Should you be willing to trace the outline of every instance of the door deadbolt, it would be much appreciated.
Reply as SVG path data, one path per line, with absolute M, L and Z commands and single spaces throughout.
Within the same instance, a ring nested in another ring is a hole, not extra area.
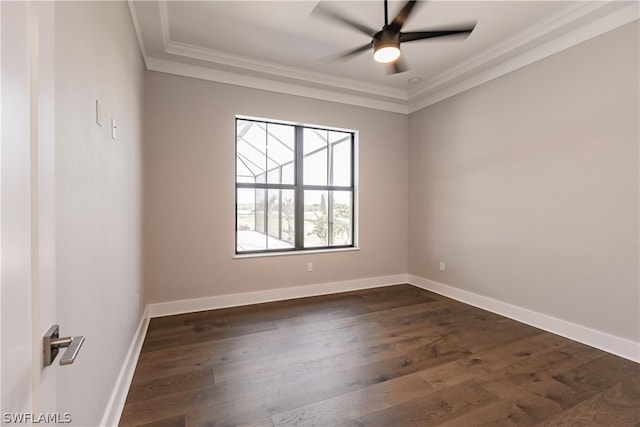
M 60 365 L 65 365 L 72 364 L 85 340 L 84 336 L 80 336 L 59 338 L 59 325 L 52 325 L 43 337 L 43 367 L 51 365 L 55 359 L 59 351 L 59 348 L 67 348 L 67 349 L 60 360 Z

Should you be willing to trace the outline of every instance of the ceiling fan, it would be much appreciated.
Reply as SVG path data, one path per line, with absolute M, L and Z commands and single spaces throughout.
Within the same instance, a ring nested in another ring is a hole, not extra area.
M 407 1 L 390 23 L 388 19 L 388 1 L 384 0 L 384 25 L 381 30 L 375 30 L 352 19 L 344 16 L 326 7 L 324 2 L 319 3 L 313 11 L 314 14 L 323 15 L 367 35 L 373 39 L 369 43 L 331 57 L 332 60 L 346 59 L 371 49 L 374 51 L 374 60 L 380 63 L 390 64 L 389 73 L 393 74 L 402 72 L 408 69 L 401 57 L 401 43 L 448 36 L 461 35 L 468 35 L 474 30 L 476 23 L 468 24 L 455 28 L 445 28 L 407 32 L 402 32 L 401 30 L 413 11 L 418 0 Z

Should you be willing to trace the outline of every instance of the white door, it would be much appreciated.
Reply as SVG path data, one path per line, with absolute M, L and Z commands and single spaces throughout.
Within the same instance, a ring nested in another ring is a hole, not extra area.
M 54 93 L 54 2 L 8 2 L 0 1 L 0 96 L 0 226 L 0 323 L 0 405 L 3 425 L 21 421 L 27 424 L 44 421 L 65 421 L 65 415 L 56 411 L 56 374 L 59 369 L 71 369 L 54 364 L 43 369 L 42 337 L 56 319 L 55 250 Z M 65 335 L 64 325 L 60 325 L 61 336 Z

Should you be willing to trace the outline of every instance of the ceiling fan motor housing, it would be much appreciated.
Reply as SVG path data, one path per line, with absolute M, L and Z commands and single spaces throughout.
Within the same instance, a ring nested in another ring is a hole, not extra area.
M 384 47 L 395 47 L 399 49 L 400 45 L 400 33 L 396 31 L 390 30 L 389 26 L 385 26 L 382 30 L 375 34 L 373 38 L 373 42 L 374 52 Z

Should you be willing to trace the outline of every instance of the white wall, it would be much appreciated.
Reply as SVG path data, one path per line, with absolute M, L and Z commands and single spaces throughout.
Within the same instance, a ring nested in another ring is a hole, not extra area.
M 74 425 L 99 425 L 141 315 L 141 310 L 136 307 L 136 294 L 142 291 L 141 264 L 142 190 L 142 138 L 141 115 L 144 69 L 126 2 L 56 2 L 56 231 L 58 314 L 61 334 L 86 335 L 86 341 L 74 364 L 60 369 L 58 376 L 58 405 L 61 412 L 71 412 Z M 102 102 L 103 127 L 95 125 L 95 99 Z M 117 141 L 110 139 L 110 117 L 117 119 Z
M 410 115 L 409 124 L 409 230 L 409 273 L 638 342 L 640 333 L 639 256 L 639 34 L 637 21 Z M 439 271 L 439 261 L 446 261 L 446 272 Z
M 144 274 L 148 301 L 152 303 L 186 299 L 407 273 L 407 116 L 369 109 L 233 86 L 154 72 L 146 74 L 145 99 L 145 205 Z M 241 259 L 234 259 L 235 207 L 235 114 L 359 130 L 359 211 L 360 251 Z M 314 262 L 314 272 L 307 273 L 307 262 Z

